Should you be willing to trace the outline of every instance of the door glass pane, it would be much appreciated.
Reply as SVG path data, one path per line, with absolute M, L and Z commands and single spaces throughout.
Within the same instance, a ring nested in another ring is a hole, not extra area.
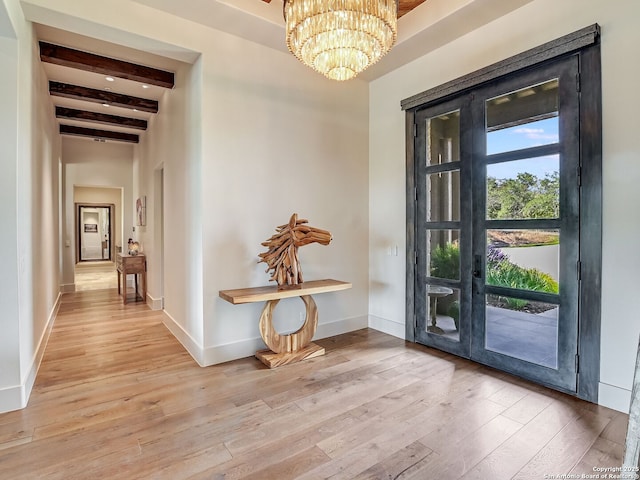
M 460 181 L 460 175 L 459 170 L 454 170 L 427 175 L 427 192 L 429 192 L 427 199 L 427 221 L 435 222 L 438 221 L 459 221 L 460 217 L 460 206 L 459 201 L 460 193 L 459 189 Z
M 558 322 L 559 305 L 538 302 L 534 302 L 518 298 L 486 295 L 486 314 L 485 347 L 489 350 L 551 368 L 557 368 Z
M 554 154 L 549 156 L 532 158 L 487 165 L 487 207 L 486 218 L 490 220 L 535 219 L 559 218 L 559 192 L 560 188 L 559 169 L 559 156 Z
M 444 229 L 438 230 L 427 230 L 426 241 L 426 250 L 428 257 L 427 261 L 428 269 L 427 276 L 432 277 L 454 280 L 460 280 L 460 259 L 459 244 L 460 230 Z
M 559 293 L 559 268 L 560 236 L 558 230 L 487 230 L 487 248 L 486 283 L 492 285 L 551 293 L 555 294 Z
M 459 161 L 460 118 L 459 111 L 454 111 L 439 116 L 428 119 L 426 123 L 427 133 L 427 150 L 426 154 L 427 166 L 432 166 L 457 161 Z
M 84 261 L 109 260 L 110 256 L 110 211 L 108 207 L 88 207 L 80 206 L 80 232 L 79 239 L 80 243 L 79 260 Z
M 558 80 L 554 79 L 549 81 L 486 100 L 486 134 L 487 155 L 538 146 L 558 143 Z
M 426 285 L 426 293 L 427 317 L 425 322 L 427 332 L 443 336 L 454 341 L 459 341 L 460 298 L 460 289 L 431 285 Z

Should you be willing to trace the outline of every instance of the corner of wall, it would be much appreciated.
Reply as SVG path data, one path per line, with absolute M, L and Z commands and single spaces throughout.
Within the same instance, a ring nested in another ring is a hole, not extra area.
M 373 315 L 369 315 L 369 319 L 368 324 L 369 328 L 391 335 L 404 340 L 405 338 L 405 324 L 384 318 Z
M 72 284 L 60 284 L 60 293 L 72 293 L 76 291 L 75 283 L 70 283 Z
M 209 366 L 230 361 L 253 356 L 257 350 L 265 349 L 265 345 L 260 337 L 259 338 L 245 339 L 235 342 L 206 348 L 204 352 L 204 361 L 202 366 Z
M 183 346 L 187 351 L 200 366 L 206 366 L 205 360 L 205 352 L 202 346 L 198 344 L 178 322 L 165 311 L 164 314 L 163 323 L 166 327 Z
M 599 405 L 619 411 L 628 415 L 630 407 L 632 394 L 630 390 L 600 382 L 599 384 L 598 401 Z
M 162 297 L 157 298 L 147 293 L 147 297 L 146 302 L 150 309 L 155 311 L 159 310 L 163 310 L 164 306 L 164 298 Z
M 11 387 L 0 389 L 0 413 L 4 413 L 21 409 L 26 407 L 27 403 L 24 394 L 24 387 L 21 385 L 17 385 Z

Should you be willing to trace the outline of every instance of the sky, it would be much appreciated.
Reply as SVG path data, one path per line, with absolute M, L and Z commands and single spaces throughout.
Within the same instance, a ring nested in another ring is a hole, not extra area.
M 532 122 L 528 124 L 503 129 L 487 133 L 487 154 L 492 154 L 555 143 L 559 142 L 558 125 L 558 117 Z M 528 172 L 542 178 L 548 173 L 559 171 L 559 155 L 546 156 L 491 165 L 487 165 L 487 175 L 498 179 L 515 178 L 520 172 Z

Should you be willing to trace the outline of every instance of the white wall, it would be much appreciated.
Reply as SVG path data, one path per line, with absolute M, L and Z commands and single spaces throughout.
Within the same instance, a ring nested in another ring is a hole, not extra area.
M 360 80 L 344 83 L 329 81 L 304 66 L 293 57 L 232 36 L 211 31 L 203 58 L 202 123 L 203 127 L 202 178 L 202 237 L 204 292 L 205 363 L 215 363 L 249 355 L 263 346 L 258 329 L 261 304 L 234 306 L 217 297 L 219 290 L 265 285 L 269 281 L 263 264 L 257 264 L 258 254 L 266 249 L 259 244 L 273 235 L 276 226 L 286 223 L 293 212 L 310 220 L 311 225 L 331 231 L 334 238 L 329 246 L 311 245 L 301 248 L 299 253 L 305 280 L 332 278 L 353 282 L 353 290 L 319 295 L 315 298 L 319 309 L 318 338 L 367 326 L 368 270 L 368 142 L 368 85 Z M 276 312 L 283 329 L 290 330 L 300 326 L 301 300 L 282 301 Z
M 21 321 L 21 360 L 23 379 L 29 373 L 35 381 L 36 356 L 39 348 L 48 335 L 46 331 L 52 324 L 54 311 L 57 307 L 56 303 L 59 298 L 59 255 L 60 249 L 59 236 L 59 165 L 61 153 L 61 143 L 54 115 L 54 109 L 48 90 L 48 82 L 39 58 L 39 50 L 35 34 L 31 31 L 29 46 L 31 55 L 31 70 L 25 74 L 19 85 L 31 85 L 30 126 L 31 138 L 27 141 L 24 154 L 30 161 L 22 164 L 27 201 L 24 202 L 24 209 L 18 209 L 18 218 L 24 222 L 24 238 L 31 240 L 24 242 L 26 264 L 29 265 L 23 286 L 26 292 L 31 292 L 33 297 L 24 299 L 25 304 L 24 309 L 32 312 L 32 322 L 28 317 Z
M 127 239 L 133 235 L 134 203 L 132 183 L 133 167 L 133 145 L 113 142 L 96 142 L 90 139 L 71 137 L 62 137 L 63 189 L 63 268 L 60 289 L 64 291 L 74 291 L 74 271 L 76 255 L 75 234 L 74 187 L 90 187 L 115 188 L 122 191 L 121 201 L 122 209 L 120 236 L 116 236 L 115 241 L 117 245 L 126 247 Z
M 17 190 L 16 179 L 17 165 L 18 65 L 18 41 L 9 20 L 7 9 L 3 0 L 0 4 L 0 18 L 4 18 L 0 41 L 0 67 L 3 73 L 0 77 L 0 117 L 0 199 L 0 217 L 2 221 L 0 232 L 0 260 L 4 266 L 0 272 L 0 328 L 2 332 L 0 336 L 0 411 L 6 411 L 21 403 L 20 392 L 16 388 L 20 383 L 19 303 L 17 286 L 18 268 L 17 223 L 16 207 L 17 203 Z
M 640 325 L 637 320 L 637 292 L 640 261 L 635 240 L 640 236 L 640 224 L 621 207 L 640 204 L 640 169 L 634 119 L 640 109 L 640 100 L 634 93 L 640 73 L 640 63 L 636 62 L 640 33 L 637 27 L 640 5 L 636 0 L 621 0 L 612 3 L 595 0 L 535 0 L 529 4 L 375 81 L 370 84 L 370 204 L 370 310 L 373 326 L 400 336 L 404 336 L 405 308 L 405 170 L 404 113 L 400 109 L 400 100 L 594 23 L 602 26 L 603 133 L 603 185 L 604 189 L 601 374 L 600 403 L 623 411 L 628 409 Z M 386 257 L 386 246 L 399 244 L 401 256 Z
M 294 211 L 333 233 L 334 241 L 329 247 L 307 246 L 300 253 L 306 279 L 337 278 L 354 282 L 352 291 L 319 296 L 320 325 L 317 336 L 332 335 L 367 325 L 368 268 L 367 169 L 368 85 L 359 81 L 340 85 L 326 80 L 299 64 L 293 57 L 217 31 L 190 24 L 191 30 L 199 29 L 198 42 L 188 44 L 203 54 L 193 66 L 177 70 L 176 88 L 162 98 L 159 115 L 153 119 L 136 152 L 137 187 L 140 194 L 147 194 L 147 227 L 140 230 L 145 252 L 154 259 L 154 171 L 164 167 L 165 191 L 164 310 L 173 320 L 167 325 L 201 364 L 211 364 L 251 355 L 263 345 L 259 335 L 258 322 L 261 305 L 232 306 L 218 298 L 218 290 L 268 284 L 265 266 L 257 264 L 260 243 L 272 235 L 276 226 L 286 222 Z M 277 311 L 284 319 L 282 328 L 291 329 L 299 324 L 299 313 L 304 310 L 302 302 L 283 302 Z M 151 296 L 162 289 L 156 282 L 153 262 L 149 262 Z
M 53 321 L 59 298 L 58 293 L 58 198 L 60 145 L 56 134 L 52 108 L 48 93 L 47 82 L 41 67 L 31 24 L 24 20 L 17 1 L 4 0 L 0 5 L 2 31 L 0 35 L 0 66 L 3 73 L 0 85 L 3 109 L 0 113 L 0 138 L 2 165 L 2 232 L 0 239 L 3 258 L 3 268 L 0 277 L 2 292 L 2 334 L 0 342 L 0 412 L 20 408 L 26 405 Z M 8 19 L 13 28 L 7 29 Z
M 164 310 L 171 319 L 168 325 L 199 361 L 203 342 L 202 300 L 202 277 L 200 273 L 202 263 L 201 238 L 200 178 L 201 174 L 199 148 L 202 126 L 199 118 L 201 73 L 199 60 L 194 66 L 183 64 L 176 64 L 175 88 L 166 92 L 159 102 L 159 113 L 150 120 L 148 131 L 141 136 L 141 142 L 137 149 L 134 163 L 136 196 L 146 195 L 147 226 L 137 227 L 142 248 L 147 257 L 148 303 L 156 309 L 164 302 Z M 163 192 L 159 179 L 160 170 L 164 170 L 164 208 L 161 213 Z M 161 216 L 166 227 L 162 231 Z M 167 272 L 163 282 L 162 269 Z M 162 241 L 166 245 L 163 256 Z

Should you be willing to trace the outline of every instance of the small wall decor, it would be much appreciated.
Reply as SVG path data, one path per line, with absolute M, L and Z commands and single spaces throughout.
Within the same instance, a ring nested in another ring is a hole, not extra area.
M 84 232 L 87 233 L 97 233 L 98 231 L 98 225 L 96 224 L 84 224 Z
M 142 196 L 136 200 L 136 226 L 146 226 L 146 196 Z
M 299 219 L 295 212 L 291 217 L 289 223 L 276 228 L 277 233 L 260 245 L 268 247 L 268 251 L 259 254 L 261 259 L 258 263 L 265 262 L 268 266 L 266 272 L 273 270 L 270 281 L 275 280 L 279 286 L 288 285 L 297 285 L 303 282 L 302 272 L 297 253 L 298 247 L 313 243 L 319 243 L 327 246 L 332 240 L 331 232 L 308 226 L 308 219 Z

